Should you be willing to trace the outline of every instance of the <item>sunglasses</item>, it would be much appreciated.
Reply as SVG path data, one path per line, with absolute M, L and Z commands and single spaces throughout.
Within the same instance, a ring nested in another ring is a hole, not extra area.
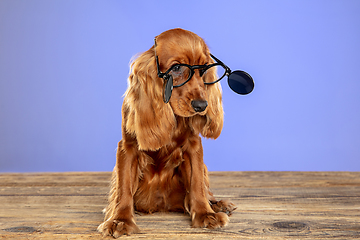
M 209 55 L 215 60 L 216 63 L 201 65 L 176 64 L 172 66 L 165 72 L 161 72 L 160 67 L 158 56 L 156 54 L 156 38 L 155 40 L 155 55 L 157 67 L 158 77 L 164 79 L 164 88 L 163 99 L 165 103 L 169 102 L 173 88 L 180 87 L 184 85 L 189 82 L 192 77 L 195 73 L 195 70 L 198 70 L 200 76 L 203 80 L 205 85 L 210 85 L 218 82 L 228 75 L 228 83 L 231 89 L 235 92 L 239 94 L 244 95 L 249 94 L 254 88 L 254 82 L 251 76 L 247 73 L 243 71 L 239 70 L 233 71 L 221 61 L 212 54 Z M 215 68 L 217 72 L 217 76 L 216 80 L 207 76 L 207 73 L 214 70 Z

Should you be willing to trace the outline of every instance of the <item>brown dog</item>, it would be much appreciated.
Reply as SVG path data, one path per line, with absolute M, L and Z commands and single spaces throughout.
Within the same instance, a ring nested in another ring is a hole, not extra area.
M 213 63 L 209 50 L 203 39 L 191 32 L 180 29 L 173 29 L 163 33 L 156 37 L 156 44 L 133 61 L 129 78 L 129 85 L 125 95 L 122 111 L 122 139 L 118 144 L 116 165 L 113 172 L 109 200 L 109 204 L 105 210 L 105 221 L 97 228 L 105 236 L 111 236 L 118 237 L 124 234 L 128 235 L 139 231 L 134 218 L 134 211 L 149 213 L 160 211 L 188 212 L 191 216 L 192 226 L 197 227 L 218 228 L 226 225 L 229 221 L 228 216 L 236 207 L 229 201 L 216 201 L 209 189 L 209 183 L 207 169 L 203 161 L 203 152 L 200 134 L 205 137 L 215 139 L 220 135 L 223 124 L 223 113 L 220 83 L 204 84 L 205 80 L 211 82 L 217 79 L 216 68 L 211 68 L 204 73 L 199 69 L 195 69 L 188 82 L 180 87 L 175 88 L 168 103 L 164 103 L 164 79 L 159 77 L 158 72 L 166 72 L 169 68 L 173 67 L 171 72 L 175 86 L 184 74 L 176 64 L 204 65 Z M 156 55 L 158 59 L 159 71 L 157 67 Z

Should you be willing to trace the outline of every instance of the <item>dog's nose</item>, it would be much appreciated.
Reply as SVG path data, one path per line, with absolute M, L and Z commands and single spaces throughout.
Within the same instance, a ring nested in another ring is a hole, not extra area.
M 207 101 L 201 100 L 195 100 L 191 101 L 191 104 L 193 108 L 196 112 L 203 112 L 206 108 L 208 105 Z

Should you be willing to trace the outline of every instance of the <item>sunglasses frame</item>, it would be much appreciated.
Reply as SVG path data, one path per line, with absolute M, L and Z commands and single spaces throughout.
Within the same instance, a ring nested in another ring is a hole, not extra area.
M 205 71 L 212 67 L 216 66 L 220 66 L 225 69 L 225 73 L 220 78 L 213 82 L 208 83 L 204 82 L 205 85 L 209 85 L 214 84 L 220 81 L 226 76 L 228 76 L 228 83 L 231 89 L 235 92 L 239 94 L 244 95 L 248 94 L 253 91 L 254 86 L 254 82 L 251 76 L 247 73 L 241 70 L 231 71 L 231 69 L 220 60 L 210 53 L 210 56 L 217 62 L 207 65 L 208 64 L 202 65 L 175 64 L 169 68 L 165 73 L 161 72 L 160 68 L 159 59 L 156 53 L 156 37 L 155 40 L 154 48 L 157 70 L 158 77 L 164 79 L 164 102 L 167 104 L 171 96 L 172 90 L 175 87 L 180 87 L 186 84 L 191 79 L 194 74 L 196 69 L 200 69 L 200 76 L 202 76 Z M 173 78 L 170 73 L 176 66 L 187 66 L 190 70 L 190 74 L 187 80 L 180 84 L 173 86 Z M 238 75 L 241 74 L 243 77 L 245 74 L 247 83 L 252 82 L 252 84 L 246 84 L 253 88 L 249 91 L 240 92 L 240 91 L 232 87 L 230 83 L 230 74 Z
M 169 79 L 169 73 L 175 68 L 179 66 L 184 66 L 190 69 L 190 73 L 188 79 L 182 83 L 177 85 L 172 86 L 175 87 L 180 87 L 184 85 L 189 81 L 190 81 L 195 72 L 196 69 L 200 69 L 200 76 L 202 76 L 205 71 L 212 67 L 216 66 L 220 66 L 224 68 L 225 70 L 224 74 L 220 78 L 213 82 L 207 83 L 209 82 L 204 82 L 204 84 L 208 85 L 216 83 L 223 79 L 226 75 L 228 76 L 231 72 L 230 68 L 223 63 L 221 61 L 211 54 L 209 55 L 217 62 L 212 64 L 206 65 L 208 64 L 202 65 L 197 65 L 179 64 L 175 64 L 169 68 L 165 73 L 161 72 L 158 57 L 155 52 L 158 75 L 159 78 L 163 78 L 164 80 Z

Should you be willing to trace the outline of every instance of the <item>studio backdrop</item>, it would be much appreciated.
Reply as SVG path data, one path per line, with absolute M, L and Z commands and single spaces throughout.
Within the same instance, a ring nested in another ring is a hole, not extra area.
M 121 140 L 121 108 L 129 71 L 129 62 L 133 56 L 152 47 L 154 37 L 166 30 L 179 27 L 196 33 L 205 40 L 213 54 L 233 69 L 245 70 L 253 77 L 255 84 L 253 92 L 244 96 L 234 93 L 225 81 L 221 81 L 225 114 L 224 128 L 218 140 L 203 140 L 204 150 L 204 160 L 210 171 L 286 170 L 307 171 L 360 171 L 360 0 L 334 1 L 330 0 L 216 1 L 155 1 L 31 0 L 0 0 L 0 172 L 89 171 L 111 171 L 114 166 L 117 142 Z

